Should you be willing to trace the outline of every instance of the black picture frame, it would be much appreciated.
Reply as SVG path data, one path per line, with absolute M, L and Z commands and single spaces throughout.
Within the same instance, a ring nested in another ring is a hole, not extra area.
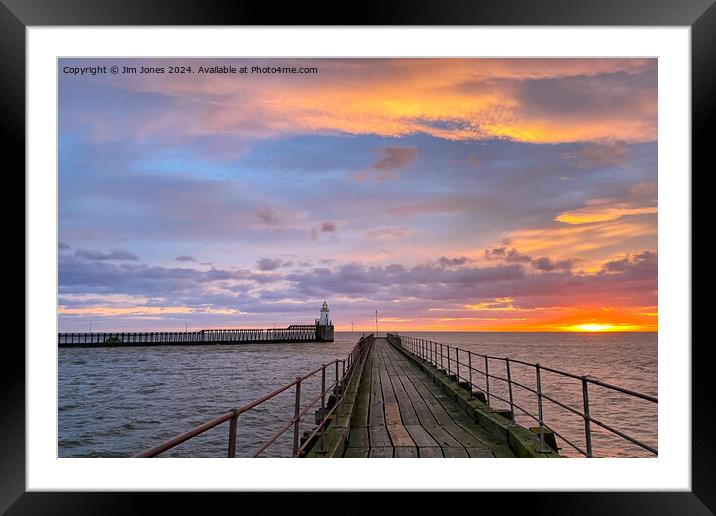
M 228 1 L 166 0 L 0 0 L 0 107 L 6 143 L 5 159 L 14 158 L 18 168 L 25 166 L 25 29 L 31 26 L 180 25 L 374 25 L 643 26 L 691 26 L 692 74 L 692 169 L 698 167 L 705 173 L 714 170 L 714 159 L 708 135 L 714 121 L 714 93 L 716 89 L 716 7 L 713 0 L 460 0 L 433 2 L 426 0 L 385 0 L 340 7 L 338 3 L 282 3 L 280 7 L 268 3 Z M 716 451 L 712 421 L 713 393 L 708 340 L 692 344 L 692 488 L 691 492 L 510 493 L 509 509 L 523 505 L 530 513 L 611 514 L 712 514 L 716 509 Z M 185 505 L 187 496 L 177 494 L 25 492 L 25 352 L 14 339 L 6 344 L 0 366 L 1 403 L 0 448 L 0 511 L 9 515 L 30 514 L 128 514 L 148 512 L 147 502 L 159 499 L 165 511 Z M 504 505 L 505 494 L 480 493 L 481 503 L 497 502 Z M 410 499 L 425 508 L 428 502 L 440 506 L 440 498 L 415 495 Z M 318 510 L 317 500 L 309 501 L 306 492 L 293 501 Z M 363 505 L 364 501 L 344 511 L 354 513 Z M 253 502 L 243 499 L 246 508 Z M 24 192 L 24 182 L 16 186 Z

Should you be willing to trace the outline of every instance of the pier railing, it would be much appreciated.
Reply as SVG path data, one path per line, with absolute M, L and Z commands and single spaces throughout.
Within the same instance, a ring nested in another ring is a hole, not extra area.
M 191 345 L 272 342 L 306 342 L 318 340 L 318 324 L 295 324 L 284 328 L 262 329 L 205 329 L 196 331 L 160 332 L 115 332 L 69 333 L 58 333 L 58 347 L 65 347 L 135 346 L 148 345 L 179 345 L 186 344 Z
M 545 432 L 549 430 L 581 455 L 589 458 L 594 457 L 592 434 L 594 425 L 657 456 L 658 449 L 592 416 L 590 410 L 589 385 L 597 386 L 653 404 L 659 403 L 657 397 L 622 387 L 610 384 L 589 376 L 574 374 L 549 367 L 512 358 L 490 356 L 424 339 L 388 333 L 388 339 L 416 357 L 428 363 L 454 377 L 458 383 L 466 382 L 465 386 L 473 394 L 473 388 L 483 393 L 488 406 L 492 406 L 493 399 L 501 401 L 509 406 L 511 423 L 516 424 L 516 410 L 538 423 L 541 449 L 547 450 L 545 443 Z M 544 402 L 551 403 L 581 418 L 583 422 L 584 446 L 580 446 L 546 423 L 544 413 Z M 564 378 L 580 382 L 582 406 L 576 407 L 545 393 L 542 386 L 542 374 L 545 370 Z M 512 367 L 515 363 L 533 369 L 534 387 L 513 379 Z M 533 397 L 537 407 L 537 415 L 518 403 L 518 394 L 516 389 Z M 507 387 L 507 398 L 498 395 L 490 385 L 491 380 L 498 381 Z M 490 373 L 490 366 L 498 363 L 504 368 L 505 376 Z M 482 386 L 476 383 L 475 373 L 483 379 Z
M 373 341 L 374 337 L 370 334 L 361 338 L 349 355 L 344 359 L 339 359 L 326 363 L 267 394 L 241 407 L 233 409 L 161 444 L 134 456 L 137 457 L 155 457 L 207 431 L 224 423 L 229 422 L 227 449 L 227 457 L 234 458 L 236 454 L 237 429 L 241 415 L 293 388 L 295 392 L 294 410 L 291 418 L 253 453 L 248 457 L 257 457 L 289 430 L 293 428 L 293 441 L 292 456 L 297 458 L 318 434 L 320 449 L 323 449 L 325 426 L 341 403 L 344 390 Z M 320 420 L 314 428 L 306 437 L 303 444 L 299 445 L 299 431 L 301 419 L 314 407 L 320 404 Z M 303 405 L 301 386 L 304 381 L 319 375 L 321 379 L 321 389 L 319 394 L 310 399 Z M 335 402 L 331 407 L 327 406 L 327 396 L 335 395 Z M 334 377 L 331 383 L 327 384 L 328 377 L 332 372 Z

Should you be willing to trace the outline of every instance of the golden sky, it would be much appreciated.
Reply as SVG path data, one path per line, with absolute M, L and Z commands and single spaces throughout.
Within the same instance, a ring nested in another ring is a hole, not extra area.
M 657 62 L 653 59 L 270 59 L 158 60 L 114 60 L 118 65 L 164 67 L 190 64 L 196 73 L 77 76 L 60 73 L 59 319 L 62 331 L 85 331 L 91 320 L 96 331 L 225 327 L 260 327 L 312 321 L 325 298 L 338 330 L 370 329 L 377 309 L 386 328 L 419 331 L 652 331 L 657 330 Z M 316 73 L 197 74 L 200 65 L 316 68 Z M 60 68 L 108 63 L 90 60 L 60 60 Z

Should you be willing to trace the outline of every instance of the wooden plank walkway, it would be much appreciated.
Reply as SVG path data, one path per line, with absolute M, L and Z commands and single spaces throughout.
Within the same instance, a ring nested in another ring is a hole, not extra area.
M 428 376 L 403 355 L 389 344 L 385 338 L 377 338 L 367 358 L 354 409 L 349 440 L 344 457 L 515 457 L 507 444 L 496 439 L 483 428 L 474 422 L 430 380 Z

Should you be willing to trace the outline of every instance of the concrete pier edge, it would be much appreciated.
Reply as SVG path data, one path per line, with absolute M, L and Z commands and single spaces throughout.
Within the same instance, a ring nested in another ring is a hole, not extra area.
M 369 348 L 361 358 L 360 362 L 343 395 L 340 408 L 339 406 L 334 417 L 330 419 L 325 430 L 324 439 L 325 450 L 323 452 L 319 451 L 318 439 L 318 435 L 314 437 L 313 442 L 308 448 L 304 458 L 333 458 L 342 457 L 350 436 L 352 414 L 364 369 L 366 359 L 371 351 Z

